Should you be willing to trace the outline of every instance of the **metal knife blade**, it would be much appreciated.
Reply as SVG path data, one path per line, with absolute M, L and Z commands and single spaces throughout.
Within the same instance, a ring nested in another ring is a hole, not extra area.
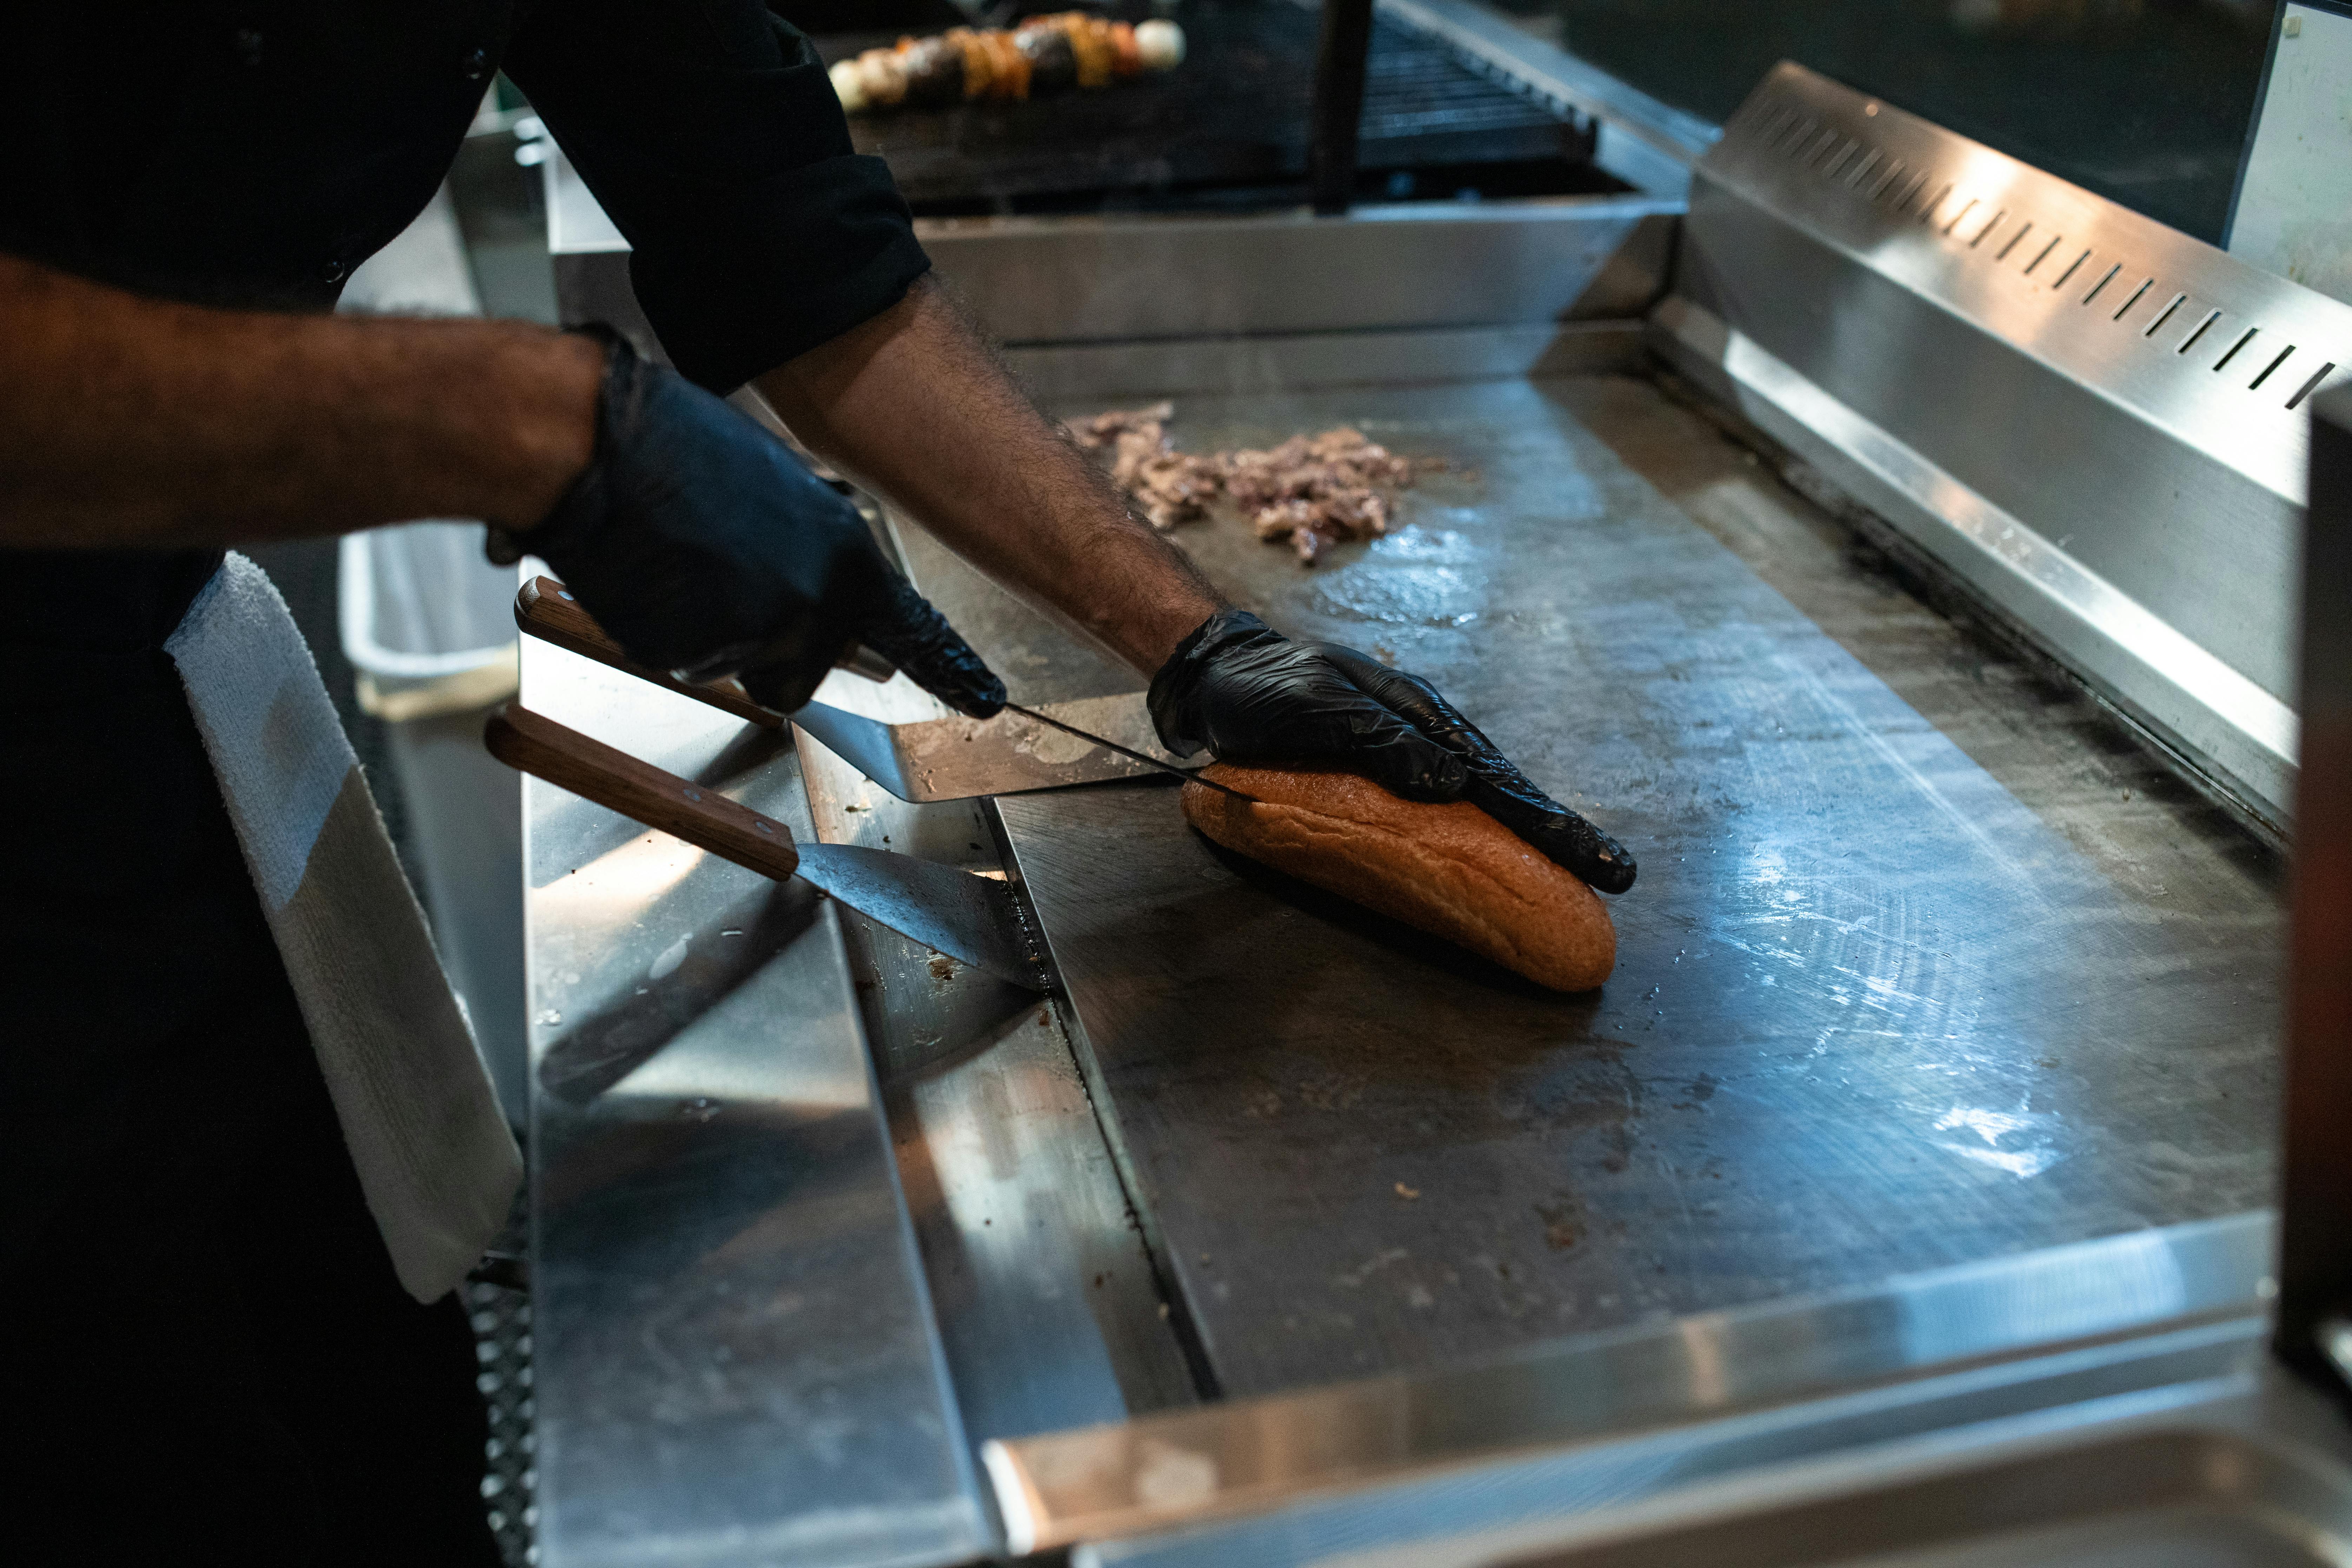
M 862 847 L 803 842 L 796 845 L 799 875 L 845 904 L 922 943 L 1016 986 L 1040 992 L 1048 989 L 1042 962 L 1025 933 L 1011 889 L 998 880 L 902 855 Z
M 1012 714 L 977 721 L 960 714 L 892 721 L 814 700 L 793 715 L 793 723 L 898 798 L 918 803 L 975 798 L 1143 775 L 1152 769 L 1088 742 L 1076 742 L 1053 726 Z M 1150 751 L 1150 727 L 1140 693 L 1047 705 L 1047 713 L 1090 733 L 1115 737 L 1127 747 Z
M 1042 963 L 1030 946 L 1012 892 L 1003 882 L 874 848 L 793 842 L 782 824 L 727 797 L 712 787 L 679 777 L 516 704 L 494 712 L 485 723 L 485 741 L 490 753 L 509 765 L 755 871 L 781 879 L 799 875 L 836 899 L 924 944 L 1016 985 L 1040 992 L 1048 988 Z
M 1225 794 L 1244 801 L 1252 801 L 1255 798 L 1221 783 L 1205 778 L 1201 773 L 1165 763 L 1038 710 L 1007 701 L 1004 706 L 1006 710 L 1054 728 L 1160 772 Z

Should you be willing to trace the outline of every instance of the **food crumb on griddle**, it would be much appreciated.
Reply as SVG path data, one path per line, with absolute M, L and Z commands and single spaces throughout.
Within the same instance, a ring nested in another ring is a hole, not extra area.
M 1070 436 L 1083 448 L 1110 454 L 1112 480 L 1161 531 L 1204 518 L 1213 502 L 1226 500 L 1244 516 L 1261 541 L 1288 543 L 1303 564 L 1313 564 L 1334 542 L 1384 535 L 1391 526 L 1391 492 L 1412 485 L 1417 472 L 1444 468 L 1443 460 L 1402 458 L 1352 427 L 1339 426 L 1311 436 L 1294 436 L 1267 450 L 1223 451 L 1206 458 L 1177 452 L 1166 428 L 1175 415 L 1172 402 L 1136 409 L 1109 411 L 1068 423 Z
M 1419 1189 L 1413 1188 L 1400 1181 L 1395 1184 L 1394 1189 L 1397 1195 L 1408 1201 L 1417 1199 L 1421 1194 Z

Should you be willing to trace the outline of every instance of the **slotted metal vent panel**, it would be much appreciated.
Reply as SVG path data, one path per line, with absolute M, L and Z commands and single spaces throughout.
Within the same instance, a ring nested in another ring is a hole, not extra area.
M 1707 163 L 1710 176 L 1771 203 L 1833 244 L 1864 254 L 1874 267 L 2130 406 L 2299 505 L 2304 492 L 2303 405 L 2317 387 L 2352 374 L 2352 308 L 2270 275 L 2103 198 L 1876 100 L 1855 94 L 1785 63 L 1742 105 Z
M 1752 405 L 1751 414 L 1941 562 L 2268 822 L 2284 823 L 2293 794 L 2294 637 L 2310 396 L 2352 374 L 2352 310 L 1972 141 L 1786 62 L 1766 77 L 1695 171 L 1674 292 L 1654 322 L 1654 342 L 1682 368 Z

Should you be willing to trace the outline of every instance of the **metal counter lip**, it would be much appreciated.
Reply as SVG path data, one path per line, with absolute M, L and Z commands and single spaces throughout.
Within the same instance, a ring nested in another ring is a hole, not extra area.
M 2195 1343 L 2256 1344 L 2270 1294 L 2273 1216 L 2257 1211 L 1937 1269 L 1866 1288 L 1589 1335 L 1480 1363 L 1225 1403 L 1089 1429 L 984 1444 L 982 1456 L 1015 1552 L 1155 1533 L 1220 1517 L 1244 1516 L 1549 1451 L 1562 1453 L 1833 1398 L 1890 1398 L 1937 1379 L 2001 1379 L 2004 1365 L 2072 1353 L 2103 1365 L 2152 1337 L 2187 1333 Z
M 1366 223 L 1475 226 L 1500 223 L 1550 223 L 1565 217 L 1598 216 L 1643 216 L 1681 211 L 1681 202 L 1641 192 L 1612 194 L 1511 197 L 1469 204 L 1432 201 L 1360 204 L 1343 216 L 1316 215 L 1307 206 L 1240 214 L 1128 213 L 926 217 L 915 219 L 918 237 L 927 240 L 964 236 L 1064 237 L 1128 230 L 1164 237 L 1191 232 L 1222 235 L 1255 230 L 1323 228 Z
M 1685 1546 L 1689 1536 L 1754 1531 L 1780 1515 L 1843 1506 L 1867 1513 L 1909 1487 L 1992 1482 L 1980 1500 L 1997 1516 L 2023 1472 L 2063 1477 L 2107 1457 L 2189 1459 L 2191 1476 L 2183 1511 L 2225 1500 L 2251 1471 L 2281 1471 L 2334 1505 L 2319 1519 L 2257 1495 L 2239 1510 L 2273 1538 L 2332 1548 L 2333 1563 L 2352 1533 L 2352 1438 L 2327 1401 L 2261 1356 L 2258 1317 L 2137 1340 L 2110 1354 L 2063 1352 L 2017 1363 L 2026 1400 L 2013 1406 L 1998 1386 L 1923 1388 L 1884 1400 L 1840 1397 L 1579 1452 L 1533 1456 L 1177 1532 L 1082 1543 L 1070 1552 L 1075 1568 L 1216 1568 L 1240 1561 L 1268 1568 L 1486 1568 L 1503 1563 L 1624 1564 L 1648 1545 Z M 1670 1556 L 1676 1563 L 1790 1564 L 1788 1551 L 1767 1554 L 1715 1540 L 1713 1553 Z M 2148 1503 L 2081 1506 L 2084 1524 L 2128 1530 Z M 1829 1561 L 1817 1540 L 1801 1563 Z M 2075 1561 L 2020 1555 L 2003 1563 Z

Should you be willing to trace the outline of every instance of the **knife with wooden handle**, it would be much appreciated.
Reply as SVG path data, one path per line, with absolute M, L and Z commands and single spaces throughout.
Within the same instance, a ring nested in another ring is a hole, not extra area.
M 508 704 L 491 715 L 484 730 L 487 749 L 501 762 L 764 875 L 782 880 L 797 873 L 798 855 L 784 826 L 709 789 L 683 779 L 517 704 Z
M 626 816 L 773 879 L 802 877 L 842 902 L 942 953 L 1029 991 L 1047 989 L 1041 963 L 1024 932 L 1010 889 L 1001 882 L 910 857 L 851 846 L 794 843 L 785 826 L 698 784 L 672 774 L 520 705 L 509 704 L 491 715 L 485 727 L 485 744 L 499 760 Z
M 770 729 L 781 728 L 784 717 L 754 702 L 739 681 L 730 678 L 709 683 L 689 682 L 633 661 L 557 580 L 541 575 L 524 584 L 517 594 L 514 614 L 520 630 L 651 683 L 714 706 L 735 716 Z M 836 666 L 879 683 L 889 680 L 896 673 L 894 665 L 872 650 L 858 645 Z

